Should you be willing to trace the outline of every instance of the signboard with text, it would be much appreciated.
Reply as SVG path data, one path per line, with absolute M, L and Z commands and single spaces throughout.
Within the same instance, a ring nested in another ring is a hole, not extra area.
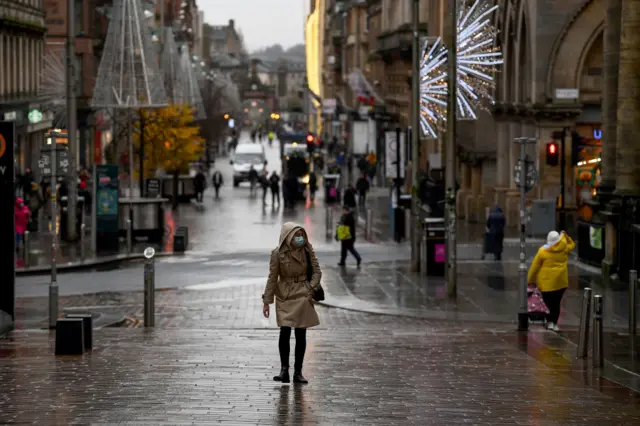
M 69 153 L 65 147 L 58 147 L 55 151 L 51 150 L 47 151 L 42 149 L 40 160 L 38 162 L 38 167 L 42 176 L 45 177 L 51 177 L 53 170 L 52 166 L 54 156 L 56 161 L 56 177 L 66 177 L 69 171 L 70 162 L 69 157 Z
M 102 252 L 106 251 L 117 250 L 119 245 L 119 196 L 118 165 L 95 165 L 95 198 L 96 218 L 97 244 L 97 251 Z
M 14 212 L 14 157 L 15 135 L 15 125 L 11 122 L 1 121 L 0 126 L 0 219 L 0 266 L 0 316 L 11 317 L 11 321 L 15 321 L 15 272 L 16 260 Z
M 398 142 L 396 131 L 385 131 L 385 170 L 387 178 L 398 178 L 396 177 L 404 178 L 405 170 L 404 163 L 405 165 L 405 131 L 400 132 L 400 139 Z M 400 177 L 397 173 L 397 162 L 400 161 Z

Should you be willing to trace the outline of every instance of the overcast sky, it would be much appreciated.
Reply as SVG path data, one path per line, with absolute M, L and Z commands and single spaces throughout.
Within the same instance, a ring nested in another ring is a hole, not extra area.
M 230 19 L 234 19 L 236 27 L 243 34 L 246 46 L 249 52 L 278 43 L 287 48 L 303 42 L 304 34 L 304 26 L 309 0 L 198 0 L 198 7 L 205 13 L 205 22 L 212 25 L 226 25 Z

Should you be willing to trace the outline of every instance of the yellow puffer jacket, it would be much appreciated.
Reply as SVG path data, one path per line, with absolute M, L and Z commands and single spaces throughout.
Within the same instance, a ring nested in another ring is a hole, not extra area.
M 559 290 L 568 287 L 568 254 L 576 247 L 574 242 L 567 234 L 562 234 L 558 242 L 552 245 L 546 245 L 540 248 L 537 253 L 530 268 L 528 275 L 528 282 L 531 284 L 535 283 L 541 292 L 546 292 Z

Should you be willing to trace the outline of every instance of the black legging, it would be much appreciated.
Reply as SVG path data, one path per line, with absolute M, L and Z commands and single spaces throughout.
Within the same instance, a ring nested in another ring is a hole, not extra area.
M 295 335 L 296 341 L 294 370 L 299 373 L 302 369 L 302 366 L 306 349 L 306 328 L 295 328 Z M 290 340 L 291 332 L 291 327 L 280 327 L 279 346 L 279 351 L 281 359 L 281 365 L 284 369 L 289 367 Z
M 566 288 L 563 288 L 558 290 L 546 292 L 541 292 L 544 302 L 550 311 L 547 317 L 547 321 L 557 324 L 560 315 L 561 305 L 562 298 L 565 292 Z

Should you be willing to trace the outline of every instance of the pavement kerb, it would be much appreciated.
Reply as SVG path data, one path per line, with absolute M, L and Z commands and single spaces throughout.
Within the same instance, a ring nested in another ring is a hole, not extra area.
M 101 266 L 134 260 L 144 259 L 144 255 L 141 253 L 133 253 L 129 254 L 121 254 L 87 259 L 84 261 L 80 261 L 61 263 L 57 263 L 57 271 L 62 273 L 65 272 L 69 272 L 92 268 L 97 266 Z M 16 275 L 20 276 L 37 275 L 43 275 L 51 272 L 51 265 L 38 265 L 40 266 L 16 268 Z M 164 257 L 184 255 L 184 253 L 157 252 L 154 257 Z

